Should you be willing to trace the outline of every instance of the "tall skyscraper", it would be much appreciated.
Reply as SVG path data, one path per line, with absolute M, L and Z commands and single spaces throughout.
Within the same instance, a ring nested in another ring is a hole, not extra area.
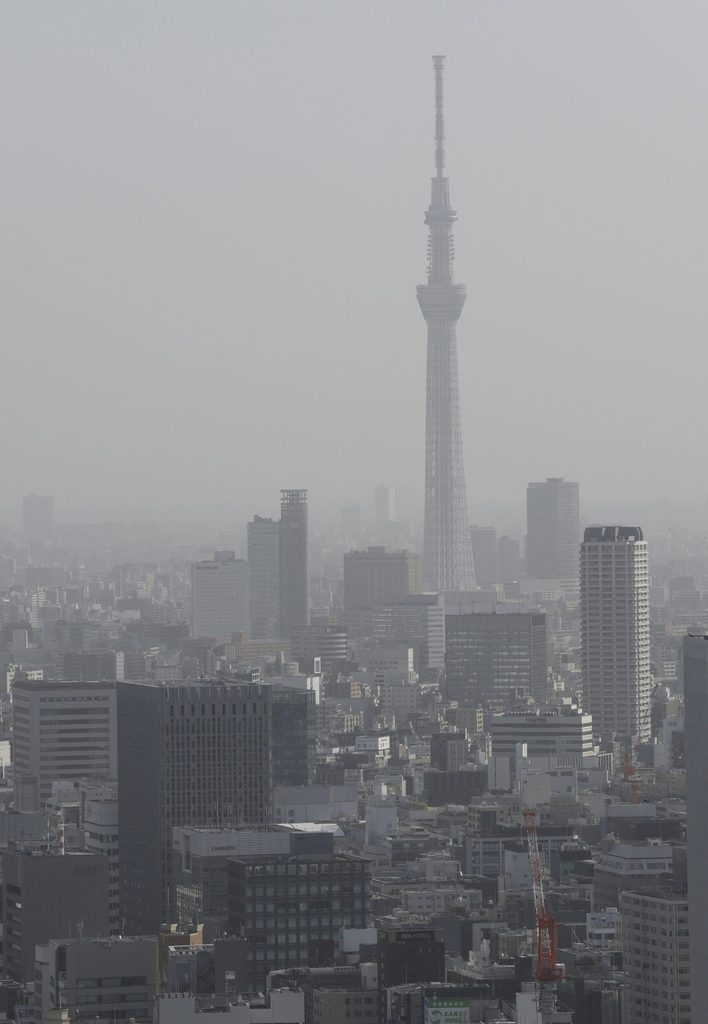
M 595 731 L 606 738 L 616 733 L 626 737 L 630 743 L 649 738 L 651 681 L 650 662 L 649 586 L 647 544 L 639 527 L 598 526 L 585 529 L 580 558 L 581 633 L 581 656 L 585 710 L 592 715 Z
M 308 532 L 308 490 L 281 490 L 280 548 L 280 571 L 281 631 L 284 638 L 289 639 L 293 630 L 303 628 L 309 624 Z
M 456 326 L 466 298 L 466 286 L 454 283 L 453 271 L 454 249 L 452 229 L 457 214 L 450 206 L 448 178 L 444 176 L 443 56 L 434 56 L 436 116 L 435 123 L 436 155 L 436 175 L 432 180 L 431 204 L 424 219 L 429 228 L 427 284 L 418 286 L 417 295 L 421 310 L 428 326 L 427 359 L 425 495 L 423 569 L 423 590 L 428 591 L 470 591 L 475 585 L 461 434 Z
M 251 630 L 250 635 L 252 639 L 281 638 L 280 611 L 280 523 L 271 519 L 254 516 L 253 521 L 247 524 L 247 536 L 251 602 Z
M 561 478 L 549 478 L 544 482 L 529 483 L 527 490 L 527 519 L 526 574 L 529 579 L 540 579 L 577 580 L 579 573 L 578 554 L 579 532 L 579 486 L 577 482 L 565 481 Z
M 191 633 L 192 637 L 216 637 L 223 643 L 230 643 L 235 632 L 250 633 L 250 609 L 249 566 L 247 562 L 236 558 L 234 551 L 217 551 L 213 561 L 192 562 L 192 610 Z
M 271 787 L 271 687 L 254 683 L 234 683 L 177 685 L 123 682 L 118 684 L 118 783 L 120 850 L 120 906 L 130 934 L 157 934 L 162 922 L 170 920 L 172 829 L 178 825 L 209 826 L 268 823 Z
M 377 525 L 383 525 L 397 521 L 397 502 L 396 487 L 380 485 L 376 487 L 375 494 L 375 517 Z
M 472 525 L 471 530 L 472 545 L 476 584 L 482 587 L 490 583 L 500 582 L 497 551 L 497 536 L 495 527 L 483 527 Z
M 16 797 L 23 788 L 23 809 L 44 810 L 54 781 L 87 778 L 95 780 L 115 779 L 117 771 L 116 714 L 116 683 L 110 682 L 17 681 L 12 688 L 13 712 L 14 782 Z M 29 788 L 33 791 L 34 808 L 28 805 Z
M 708 973 L 705 968 L 708 956 L 708 636 L 685 636 L 683 643 L 683 652 L 686 788 L 688 897 L 689 907 L 690 937 L 692 1021 L 708 1020 Z
M 23 497 L 23 532 L 28 541 L 44 541 L 52 538 L 54 531 L 54 520 L 53 497 L 33 494 Z

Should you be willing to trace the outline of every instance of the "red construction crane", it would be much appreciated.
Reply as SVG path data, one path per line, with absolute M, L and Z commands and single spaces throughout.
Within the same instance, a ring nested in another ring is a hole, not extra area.
M 523 812 L 528 842 L 537 928 L 537 978 L 539 985 L 539 1007 L 543 1024 L 551 1024 L 555 1006 L 554 990 L 556 982 L 564 977 L 564 965 L 556 965 L 555 952 L 555 937 L 556 921 L 546 913 L 541 866 L 536 825 L 536 813 L 534 809 L 528 809 Z

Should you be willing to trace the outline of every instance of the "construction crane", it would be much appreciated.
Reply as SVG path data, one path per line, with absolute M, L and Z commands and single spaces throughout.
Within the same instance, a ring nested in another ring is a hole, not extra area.
M 536 813 L 534 809 L 528 809 L 523 811 L 528 842 L 537 929 L 537 969 L 536 973 L 539 993 L 538 1006 L 541 1016 L 542 1024 L 551 1024 L 555 1008 L 555 983 L 564 977 L 564 966 L 556 964 L 555 953 L 555 938 L 556 920 L 546 914 L 541 865 L 536 825 Z

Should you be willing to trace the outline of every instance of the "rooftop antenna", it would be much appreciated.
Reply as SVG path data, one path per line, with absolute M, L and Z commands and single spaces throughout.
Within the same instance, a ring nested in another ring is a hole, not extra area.
M 435 105 L 436 109 L 435 124 L 436 155 L 435 160 L 437 177 L 442 178 L 444 174 L 445 157 L 444 144 L 445 139 L 444 130 L 443 85 L 445 56 L 438 55 L 433 57 L 435 80 Z

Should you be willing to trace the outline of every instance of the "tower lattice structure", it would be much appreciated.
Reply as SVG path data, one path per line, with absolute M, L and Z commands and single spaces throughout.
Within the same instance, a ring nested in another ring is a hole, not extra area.
M 417 298 L 428 327 L 427 358 L 425 500 L 423 568 L 423 586 L 425 591 L 454 591 L 475 589 L 474 570 L 466 491 L 461 432 L 456 326 L 466 298 L 466 286 L 453 282 L 454 243 L 452 227 L 457 217 L 450 204 L 448 179 L 444 174 L 444 132 L 443 91 L 444 57 L 436 55 L 433 59 L 435 78 L 435 103 L 436 176 L 432 179 L 431 203 L 424 219 L 429 228 L 427 284 L 418 286 Z

